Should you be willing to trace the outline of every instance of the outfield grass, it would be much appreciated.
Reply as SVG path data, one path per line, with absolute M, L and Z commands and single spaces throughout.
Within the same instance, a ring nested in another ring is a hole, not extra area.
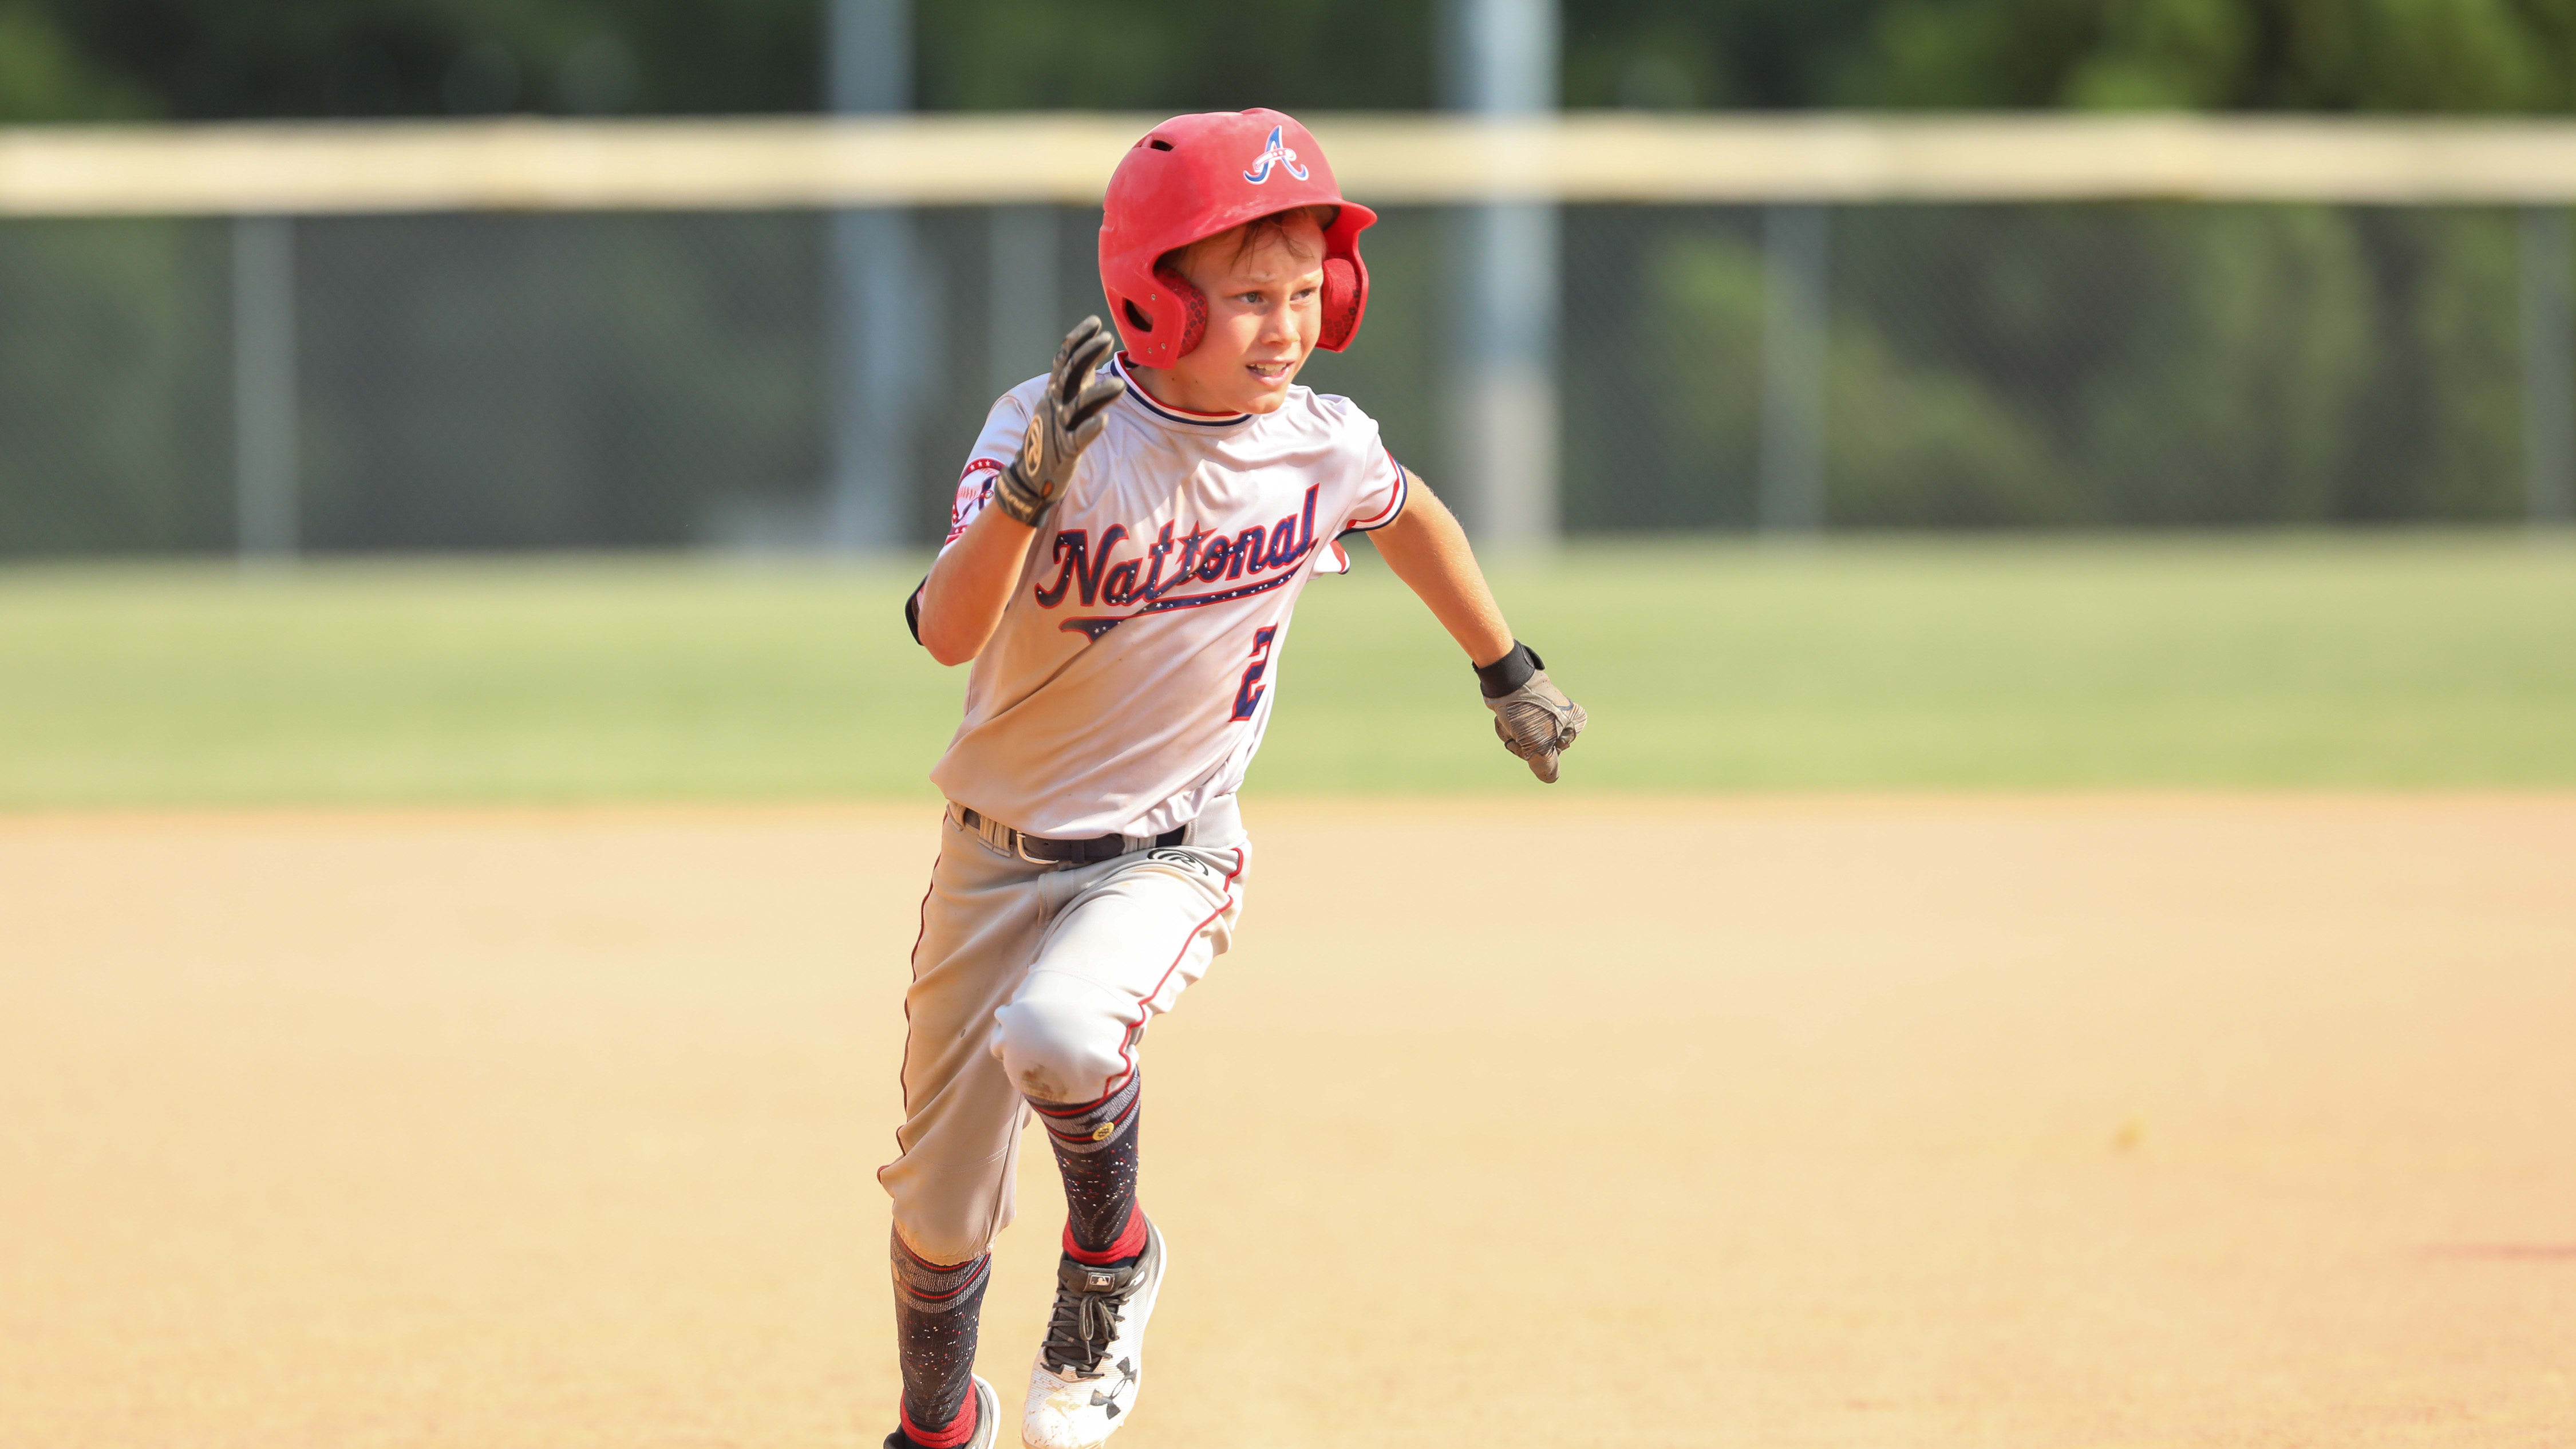
M 1554 563 L 1496 569 L 1508 611 L 1595 720 L 1568 768 L 1568 789 L 2576 786 L 2576 546 L 2504 536 L 1836 543 L 1806 550 L 1711 544 L 1580 548 Z M 963 672 L 936 668 L 904 636 L 897 609 L 917 572 L 678 560 L 335 564 L 247 577 L 220 565 L 21 568 L 0 573 L 0 806 L 928 796 L 923 775 L 952 727 Z M 1253 784 L 1271 791 L 1496 789 L 1516 783 L 1449 643 L 1362 547 L 1362 572 L 1311 587 L 1276 676 L 1283 695 Z

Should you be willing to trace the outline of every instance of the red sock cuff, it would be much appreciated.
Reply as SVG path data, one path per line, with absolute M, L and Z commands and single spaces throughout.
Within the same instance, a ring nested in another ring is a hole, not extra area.
M 977 1395 L 970 1389 L 959 1413 L 949 1425 L 937 1431 L 925 1431 L 911 1420 L 907 1410 L 898 1410 L 904 1436 L 921 1449 L 955 1449 L 971 1440 L 976 1430 L 979 1412 Z
M 1072 1235 L 1070 1223 L 1064 1230 L 1063 1251 L 1077 1262 L 1089 1266 L 1106 1266 L 1141 1253 L 1147 1242 L 1147 1219 L 1138 1206 L 1132 1206 L 1127 1224 L 1116 1241 L 1104 1250 L 1090 1251 L 1079 1246 Z

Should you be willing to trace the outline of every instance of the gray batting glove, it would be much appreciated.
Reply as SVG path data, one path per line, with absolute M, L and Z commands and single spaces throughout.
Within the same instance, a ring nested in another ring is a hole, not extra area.
M 1496 733 L 1507 750 L 1525 762 L 1542 783 L 1556 783 L 1560 774 L 1559 757 L 1572 746 L 1587 722 L 1586 713 L 1551 682 L 1538 655 L 1516 640 L 1512 651 L 1501 660 L 1477 670 L 1487 707 L 1494 712 Z
M 1069 479 L 1079 455 L 1105 428 L 1104 411 L 1123 389 L 1115 378 L 1094 378 L 1114 345 L 1098 317 L 1092 315 L 1072 330 L 1061 345 L 1017 457 L 1005 468 L 995 487 L 994 503 L 1012 519 L 1034 527 L 1055 502 Z

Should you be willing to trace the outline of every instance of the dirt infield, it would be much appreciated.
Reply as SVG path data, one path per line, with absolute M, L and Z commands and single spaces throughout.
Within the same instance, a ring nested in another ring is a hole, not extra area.
M 1152 1038 L 1145 1197 L 1174 1244 L 1146 1397 L 1123 1446 L 2566 1445 L 2576 1418 L 2576 797 L 2122 798 L 1251 806 L 1256 849 L 1243 941 Z M 882 1198 L 868 1174 L 890 1152 L 899 994 L 935 821 L 919 809 L 0 819 L 0 1441 L 13 1446 L 873 1446 L 892 1402 Z M 1046 1293 L 1057 1200 L 1033 1175 L 988 1309 L 985 1368 L 1014 1403 Z

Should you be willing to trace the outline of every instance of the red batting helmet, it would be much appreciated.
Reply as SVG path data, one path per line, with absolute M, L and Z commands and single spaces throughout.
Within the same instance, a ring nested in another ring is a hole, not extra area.
M 1320 347 L 1339 352 L 1355 335 L 1366 309 L 1367 273 L 1358 251 L 1358 233 L 1378 219 L 1372 210 L 1343 200 L 1319 146 L 1301 123 L 1272 109 L 1180 115 L 1155 128 L 1126 152 L 1107 186 L 1099 255 L 1103 287 L 1133 361 L 1142 366 L 1164 367 L 1199 345 L 1207 316 L 1206 298 L 1174 269 L 1157 265 L 1168 252 L 1272 213 L 1313 204 L 1337 208 L 1326 230 Z

